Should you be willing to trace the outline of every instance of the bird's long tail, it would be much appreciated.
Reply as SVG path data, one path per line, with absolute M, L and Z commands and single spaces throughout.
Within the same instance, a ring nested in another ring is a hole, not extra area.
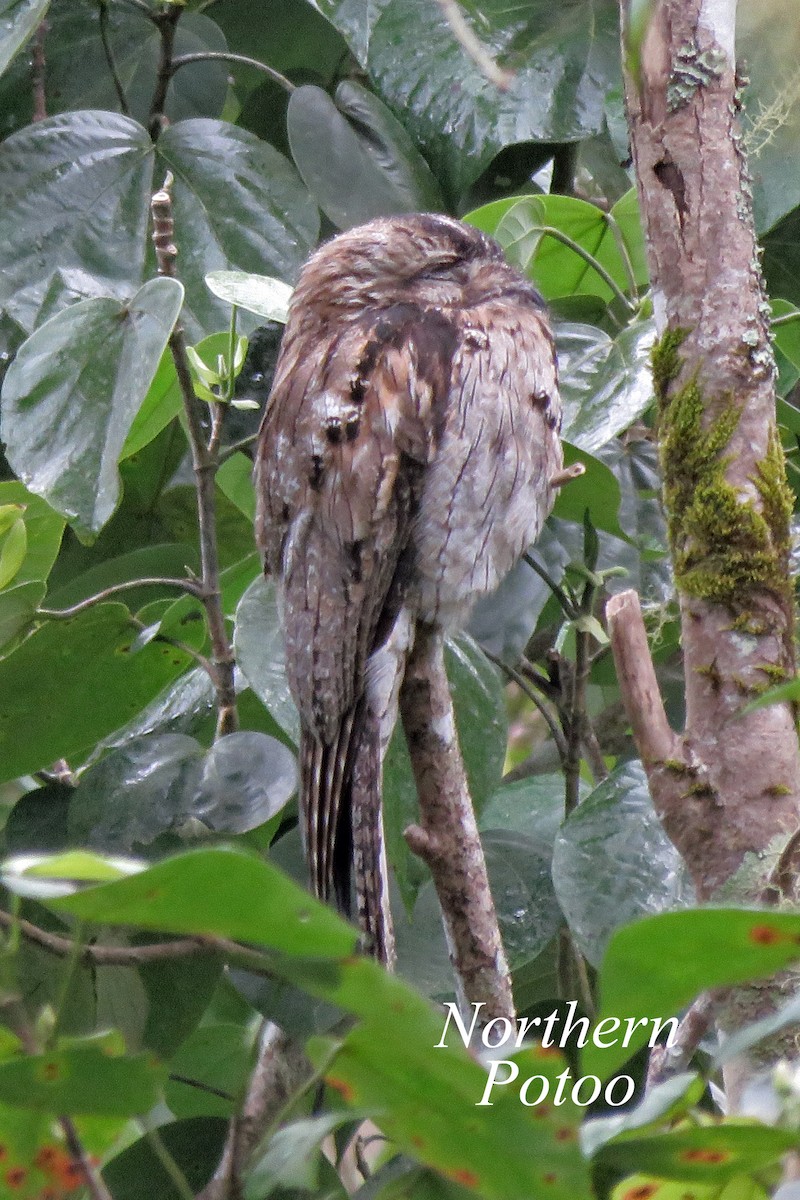
M 388 874 L 384 845 L 381 806 L 382 747 L 380 721 L 371 711 L 365 697 L 342 718 L 333 741 L 323 744 L 305 729 L 301 736 L 301 810 L 311 883 L 314 892 L 326 902 L 334 899 L 341 912 L 351 915 L 353 883 L 358 917 L 369 952 L 389 967 L 394 963 L 394 940 L 388 893 Z

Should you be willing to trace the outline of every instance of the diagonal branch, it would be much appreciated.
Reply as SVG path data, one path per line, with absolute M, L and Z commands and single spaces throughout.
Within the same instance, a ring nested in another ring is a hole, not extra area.
M 456 732 L 452 704 L 444 663 L 442 634 L 420 625 L 400 693 L 400 710 L 419 798 L 420 823 L 405 830 L 406 843 L 428 864 L 439 899 L 451 960 L 455 971 L 460 1005 L 464 1008 L 482 1002 L 481 1024 L 495 1017 L 513 1018 L 514 1012 L 510 973 L 502 944 L 498 922 Z

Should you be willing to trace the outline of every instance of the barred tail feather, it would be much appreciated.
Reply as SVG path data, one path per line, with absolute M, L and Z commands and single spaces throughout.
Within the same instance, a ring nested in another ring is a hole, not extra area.
M 352 779 L 352 836 L 356 898 L 359 923 L 366 936 L 369 951 L 390 969 L 395 964 L 395 944 L 389 897 L 389 875 L 385 849 L 381 800 L 382 744 L 380 720 L 369 710 L 356 750 Z
M 394 963 L 394 940 L 388 897 L 388 869 L 384 849 L 381 810 L 381 768 L 382 762 L 380 725 L 363 700 L 341 720 L 335 740 L 325 745 L 304 729 L 301 735 L 301 813 L 311 886 L 317 896 L 328 903 L 333 898 L 340 911 L 349 916 L 352 911 L 353 867 L 357 912 L 368 950 L 387 966 Z

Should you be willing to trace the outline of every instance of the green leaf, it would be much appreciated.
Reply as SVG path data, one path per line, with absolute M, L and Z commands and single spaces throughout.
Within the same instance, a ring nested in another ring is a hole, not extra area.
M 219 270 L 209 272 L 205 277 L 206 285 L 214 295 L 232 305 L 246 310 L 264 318 L 285 324 L 288 317 L 288 308 L 293 289 L 280 279 L 241 271 L 226 271 Z
M 779 297 L 789 301 L 796 306 L 800 306 L 800 206 L 797 206 L 773 225 L 762 239 L 763 252 L 762 267 L 768 292 L 773 300 Z
M 403 125 L 393 116 L 390 110 L 375 94 L 351 79 L 343 79 L 336 88 L 335 99 L 337 107 L 348 118 L 358 134 L 365 150 L 391 181 L 397 193 L 405 198 L 412 211 L 443 211 L 446 206 L 438 182 Z
M 217 473 L 216 482 L 220 489 L 227 497 L 250 521 L 254 521 L 256 501 L 253 479 L 253 463 L 247 455 L 237 452 L 225 461 Z
M 169 1059 L 201 1020 L 222 977 L 223 965 L 221 958 L 215 955 L 198 955 L 189 959 L 156 961 L 140 964 L 137 974 L 146 999 L 146 1013 L 140 1039 L 141 1045 L 151 1050 L 162 1059 Z M 146 940 L 140 934 L 133 942 Z M 152 942 L 152 934 L 146 941 Z
M 69 825 L 71 841 L 104 851 L 120 853 L 139 852 L 167 833 L 179 834 L 194 822 L 216 832 L 243 833 L 262 825 L 283 808 L 296 789 L 296 769 L 294 757 L 286 747 L 261 732 L 235 732 L 216 742 L 207 752 L 194 738 L 170 732 L 135 740 L 108 755 L 83 775 L 70 806 Z
M 556 838 L 552 866 L 555 891 L 578 948 L 593 965 L 599 965 L 610 936 L 617 928 L 643 915 L 693 904 L 693 887 L 677 851 L 667 837 L 654 810 L 644 770 L 639 762 L 619 767 L 581 802 L 565 821 Z
M 273 581 L 258 577 L 248 588 L 237 607 L 234 634 L 234 647 L 238 666 L 254 691 L 276 722 L 297 744 L 299 736 L 299 720 L 286 678 L 283 635 Z
M 291 1189 L 292 1194 L 309 1193 L 335 1199 L 337 1195 L 346 1196 L 344 1190 L 333 1194 L 328 1186 L 320 1192 L 320 1175 L 323 1164 L 321 1144 L 331 1133 L 352 1120 L 351 1112 L 333 1112 L 324 1115 L 294 1121 L 278 1130 L 271 1138 L 264 1154 L 249 1171 L 245 1186 L 245 1200 L 264 1200 L 278 1189 Z
M 62 311 L 40 328 L 24 343 L 8 371 L 3 386 L 3 431 L 9 462 L 24 482 L 68 519 L 85 538 L 98 531 L 112 515 L 120 493 L 117 465 L 129 428 L 149 388 L 183 301 L 183 288 L 176 280 L 156 279 L 145 284 L 127 305 L 112 299 L 87 300 Z
M 624 1179 L 611 1193 L 611 1200 L 635 1200 L 639 1197 L 645 1197 L 649 1200 L 687 1200 L 686 1182 L 667 1181 L 642 1172 Z M 735 1176 L 726 1184 L 715 1183 L 705 1184 L 693 1181 L 690 1200 L 769 1200 L 769 1194 L 751 1176 Z M 774 1200 L 799 1200 L 794 1193 L 785 1192 L 785 1185 L 772 1194 Z
M 132 718 L 191 663 L 187 654 L 173 647 L 153 643 L 131 656 L 128 649 L 135 636 L 126 607 L 118 604 L 101 604 L 66 622 L 49 622 L 30 636 L 19 647 L 0 662 L 0 779 L 7 780 L 35 771 L 63 757 L 74 762 L 99 740 Z M 19 728 L 25 728 L 25 738 L 18 737 Z
M 487 829 L 481 835 L 491 887 L 509 966 L 514 970 L 536 958 L 550 942 L 563 922 L 551 879 L 551 856 L 532 839 L 521 833 L 507 830 Z
M 0 301 L 27 332 L 31 332 L 53 271 L 60 269 L 66 278 L 91 276 L 93 286 L 122 300 L 140 285 L 143 276 L 152 167 L 152 143 L 145 129 L 131 119 L 111 112 L 80 112 L 51 117 L 21 130 L 0 144 Z
M 620 1044 L 602 1049 L 589 1044 L 583 1052 L 583 1070 L 608 1076 L 651 1036 L 654 1020 L 672 1016 L 703 991 L 767 977 L 796 960 L 800 934 L 800 915 L 789 913 L 740 909 L 709 908 L 686 911 L 662 913 L 618 929 L 611 939 L 602 964 L 600 976 L 601 1009 L 599 1018 L 618 1017 L 624 1030 L 629 1019 L 647 1022 L 634 1031 L 627 1048 Z
M 312 85 L 305 85 L 292 92 L 287 113 L 287 128 L 293 158 L 306 185 L 327 217 L 340 229 L 347 229 L 378 216 L 411 210 L 413 206 L 393 185 L 393 181 L 373 160 L 355 130 L 323 89 Z
M 7 648 L 9 643 L 26 630 L 33 622 L 35 614 L 45 595 L 46 589 L 44 583 L 33 582 L 16 585 L 5 590 L 0 597 L 0 649 Z
M 319 0 L 319 8 L 328 18 L 345 39 L 355 57 L 362 66 L 366 65 L 369 40 L 374 24 L 388 0 Z
M 192 1194 L 199 1193 L 211 1177 L 222 1153 L 229 1123 L 222 1118 L 205 1116 L 159 1125 L 158 1135 L 171 1158 L 183 1175 Z M 115 1200 L 183 1200 L 186 1193 L 179 1191 L 157 1155 L 149 1138 L 143 1136 L 110 1160 L 103 1169 L 102 1176 Z
M 784 22 L 774 19 L 780 10 L 760 5 L 742 11 L 737 22 L 737 56 L 747 63 L 748 86 L 742 90 L 743 113 L 742 118 L 743 132 L 753 184 L 753 206 L 757 232 L 768 229 L 800 204 L 800 172 L 795 151 L 800 130 L 797 66 L 800 54 L 800 36 L 794 22 Z
M 579 1111 L 568 1101 L 558 1107 L 551 1106 L 557 1075 L 566 1068 L 559 1054 L 537 1047 L 513 1055 L 519 1074 L 516 1083 L 491 1089 L 478 1117 L 476 1107 L 487 1093 L 487 1078 L 482 1068 L 454 1048 L 439 1048 L 443 1022 L 433 1027 L 434 1013 L 421 1011 L 420 1000 L 403 999 L 398 993 L 393 1001 L 399 1010 L 397 1020 L 384 1024 L 384 1037 L 377 1037 L 378 1023 L 367 1021 L 348 1035 L 325 1074 L 326 1081 L 356 1109 L 379 1111 L 381 1128 L 412 1156 L 489 1200 L 518 1200 L 523 1196 L 549 1196 L 572 1200 L 590 1196 L 587 1165 L 576 1148 Z M 551 1102 L 527 1109 L 520 1101 L 519 1086 L 535 1075 L 534 1096 L 547 1086 Z M 330 1052 L 330 1044 L 311 1042 L 308 1048 L 313 1061 Z M 370 987 L 365 971 L 353 969 L 353 978 L 360 975 L 365 991 Z M 511 1068 L 501 1065 L 497 1077 L 507 1078 Z
M 18 517 L 13 523 L 0 544 L 0 589 L 4 589 L 17 578 L 27 553 L 28 537 L 25 522 L 22 517 Z
M 619 511 L 621 500 L 620 486 L 612 471 L 602 461 L 566 442 L 562 442 L 565 468 L 576 462 L 584 463 L 584 474 L 572 480 L 559 489 L 553 511 L 556 517 L 582 524 L 587 511 L 593 526 L 627 541 L 627 536 L 619 522 Z
M 166 1073 L 150 1055 L 111 1057 L 103 1046 L 74 1044 L 69 1047 L 0 1063 L 0 1101 L 22 1107 L 42 1110 L 52 1114 L 91 1114 L 125 1117 L 144 1113 L 156 1103 Z
M 553 227 L 574 242 L 609 275 L 620 290 L 631 293 L 631 271 L 638 288 L 645 288 L 649 281 L 635 189 L 631 189 L 607 214 L 595 205 L 580 199 L 556 194 L 516 197 L 494 202 L 468 214 L 466 218 L 473 225 L 496 238 L 505 251 L 510 262 L 535 281 L 543 296 L 548 300 L 577 295 L 597 296 L 607 304 L 615 294 L 602 276 L 582 254 L 545 231 Z M 627 266 L 620 243 L 629 261 Z
M 9 63 L 34 33 L 46 14 L 50 0 L 0 0 L 0 74 L 5 71 Z
M 45 50 L 47 106 L 50 114 L 73 110 L 119 110 L 119 103 L 100 34 L 98 5 L 92 0 L 59 0 L 50 6 Z M 110 3 L 106 15 L 106 33 L 131 116 L 145 127 L 148 123 L 159 62 L 160 31 L 131 6 Z M 220 116 L 228 94 L 228 68 L 224 62 L 207 61 L 188 65 L 176 71 L 168 89 L 165 110 L 169 121 L 201 116 Z M 174 56 L 190 53 L 227 50 L 226 41 L 217 24 L 204 14 L 184 12 L 175 32 Z M 11 66 L 0 94 L 0 109 L 16 118 L 11 129 L 31 121 L 30 66 L 22 56 Z
M 737 1123 L 727 1121 L 696 1128 L 683 1128 L 611 1142 L 598 1154 L 598 1162 L 616 1172 L 651 1171 L 661 1178 L 703 1182 L 714 1182 L 719 1185 L 744 1173 L 755 1172 L 777 1163 L 786 1152 L 797 1143 L 791 1131 L 764 1126 L 752 1121 L 741 1120 Z
M 160 162 L 175 174 L 174 201 L 176 240 L 181 249 L 180 272 L 187 291 L 186 325 L 190 340 L 197 340 L 201 334 L 228 327 L 229 307 L 210 295 L 204 279 L 211 270 L 239 268 L 292 282 L 318 238 L 319 218 L 317 209 L 290 163 L 267 143 L 228 122 L 196 119 L 178 122 L 166 129 L 159 139 L 157 149 Z
M 191 1033 L 170 1063 L 171 1078 L 165 1087 L 165 1101 L 176 1117 L 185 1118 L 205 1115 L 230 1116 L 235 1110 L 236 1101 L 245 1085 L 251 1065 L 253 1035 L 240 1025 L 215 1023 L 205 1024 Z M 213 1093 L 210 1089 L 228 1094 L 228 1098 Z
M 627 428 L 649 408 L 653 399 L 650 353 L 655 336 L 655 328 L 652 320 L 634 322 L 613 338 L 594 326 L 567 324 L 557 326 L 556 335 L 560 372 L 560 388 L 564 409 L 562 436 L 581 450 L 593 453 Z
M 619 78 L 618 19 L 614 6 L 594 0 L 580 0 L 564 8 L 542 0 L 532 0 L 521 9 L 493 0 L 489 4 L 470 0 L 462 6 L 464 16 L 497 64 L 514 72 L 507 92 L 494 87 L 455 37 L 439 6 L 424 0 L 390 0 L 382 5 L 369 37 L 367 68 L 380 96 L 398 114 L 439 179 L 445 180 L 451 195 L 457 195 L 478 176 L 502 147 L 524 141 L 575 142 L 601 130 L 606 89 Z M 333 4 L 328 0 L 324 10 L 348 38 L 353 20 L 352 1 Z M 414 47 L 413 54 L 397 54 L 398 45 Z
M 332 911 L 311 897 L 270 864 L 241 851 L 222 847 L 190 851 L 163 861 L 136 876 L 52 902 L 53 908 L 99 924 L 131 924 L 147 929 L 176 933 L 213 934 L 262 945 L 285 954 L 326 957 L 346 956 L 353 951 L 358 934 Z
M 17 481 L 0 482 L 0 505 L 15 505 L 24 511 L 24 520 L 27 531 L 27 547 L 25 556 L 15 577 L 15 586 L 34 581 L 43 581 L 47 579 L 58 554 L 65 524 L 64 519 L 39 497 L 28 491 L 22 483 Z M 0 620 L 2 620 L 4 597 L 0 597 Z

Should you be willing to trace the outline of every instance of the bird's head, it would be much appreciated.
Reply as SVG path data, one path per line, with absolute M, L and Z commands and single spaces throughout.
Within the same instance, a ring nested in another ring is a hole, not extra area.
M 427 307 L 467 306 L 508 287 L 511 279 L 523 286 L 530 286 L 507 265 L 500 246 L 481 231 L 452 218 L 438 214 L 405 214 L 377 219 L 342 233 L 318 249 L 303 268 L 292 303 L 306 312 L 321 308 L 338 310 L 344 320 L 350 315 L 359 315 L 364 309 L 408 301 Z

